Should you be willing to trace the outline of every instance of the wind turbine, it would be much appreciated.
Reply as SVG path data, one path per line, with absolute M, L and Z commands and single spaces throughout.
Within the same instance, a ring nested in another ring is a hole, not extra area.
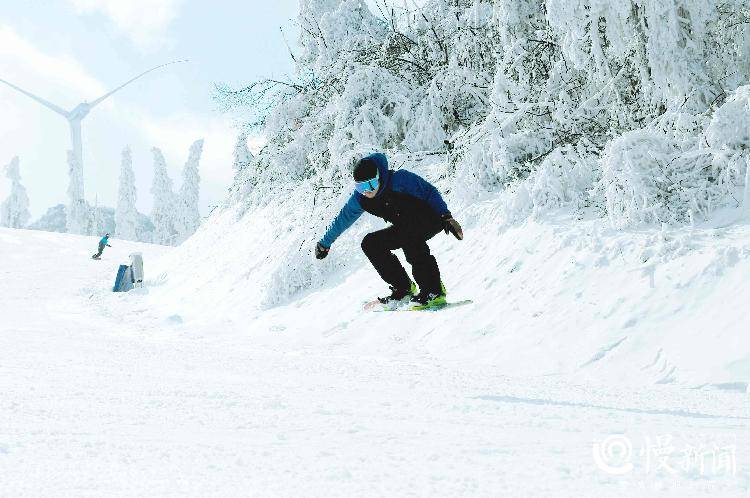
M 183 60 L 179 61 L 174 61 L 156 66 L 132 78 L 113 90 L 105 94 L 91 102 L 83 102 L 79 104 L 71 110 L 67 111 L 56 105 L 13 84 L 5 80 L 0 78 L 0 82 L 4 83 L 12 88 L 25 95 L 66 118 L 70 127 L 71 143 L 72 147 L 71 149 L 74 156 L 81 168 L 83 164 L 81 130 L 81 125 L 82 121 L 94 107 L 113 94 L 143 76 L 155 70 L 169 65 L 186 61 Z

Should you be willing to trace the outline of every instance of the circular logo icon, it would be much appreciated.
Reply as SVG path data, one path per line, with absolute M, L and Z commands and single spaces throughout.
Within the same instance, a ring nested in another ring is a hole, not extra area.
M 632 445 L 630 439 L 624 435 L 612 435 L 601 441 L 595 441 L 592 448 L 592 452 L 593 458 L 598 468 L 609 474 L 616 475 L 623 475 L 632 471 L 634 467 L 631 461 L 632 457 Z

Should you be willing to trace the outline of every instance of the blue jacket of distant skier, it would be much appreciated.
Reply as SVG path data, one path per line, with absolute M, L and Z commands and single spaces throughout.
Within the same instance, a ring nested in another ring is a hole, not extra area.
M 108 238 L 109 237 L 105 236 L 100 240 L 99 244 L 100 246 L 104 246 L 108 244 Z
M 328 247 L 366 211 L 397 226 L 411 227 L 440 226 L 442 216 L 450 214 L 446 204 L 437 189 L 430 183 L 418 175 L 406 170 L 389 171 L 387 157 L 381 153 L 376 153 L 366 157 L 376 163 L 378 168 L 380 186 L 375 197 L 371 200 L 356 191 L 351 196 L 330 225 L 320 242 L 324 247 Z

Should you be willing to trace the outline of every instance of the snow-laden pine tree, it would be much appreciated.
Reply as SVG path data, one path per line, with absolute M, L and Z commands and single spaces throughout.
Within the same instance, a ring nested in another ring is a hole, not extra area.
M 88 235 L 92 229 L 93 219 L 90 208 L 84 197 L 84 192 L 83 173 L 81 165 L 72 151 L 68 151 L 69 182 L 68 191 L 68 202 L 66 214 L 67 233 Z
M 175 221 L 175 227 L 177 234 L 175 244 L 178 245 L 188 239 L 198 228 L 200 224 L 199 198 L 200 194 L 200 184 L 199 165 L 203 147 L 203 139 L 199 139 L 192 144 L 190 148 L 189 156 L 183 169 L 182 182 L 177 201 L 177 207 Z
M 151 191 L 153 198 L 153 206 L 151 214 L 151 220 L 154 226 L 152 242 L 157 244 L 168 245 L 175 245 L 178 236 L 175 226 L 177 203 L 177 199 L 172 188 L 172 181 L 168 174 L 165 160 L 161 151 L 159 148 L 154 147 L 152 151 L 154 158 L 154 173 Z
M 30 218 L 29 205 L 29 199 L 27 195 L 25 187 L 21 184 L 21 180 L 19 164 L 19 159 L 16 155 L 5 168 L 7 178 L 11 180 L 11 190 L 9 195 L 0 207 L 0 226 L 15 228 L 24 228 L 28 223 Z
M 126 240 L 137 241 L 137 225 L 138 213 L 136 207 L 136 201 L 137 195 L 135 183 L 135 178 L 132 166 L 132 155 L 129 147 L 125 147 L 122 154 L 118 191 L 118 200 L 116 209 L 115 220 L 116 230 L 115 234 L 116 238 Z

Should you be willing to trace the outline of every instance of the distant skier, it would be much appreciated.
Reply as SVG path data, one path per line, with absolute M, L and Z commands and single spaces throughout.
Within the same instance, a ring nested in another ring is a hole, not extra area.
M 111 245 L 109 245 L 108 240 L 110 235 L 107 233 L 99 242 L 98 248 L 98 252 L 92 256 L 92 259 L 99 259 L 103 252 L 105 247 L 111 247 Z
M 315 252 L 316 258 L 322 259 L 327 256 L 334 241 L 366 211 L 391 223 L 389 227 L 366 235 L 361 244 L 362 249 L 383 280 L 388 283 L 392 292 L 389 296 L 377 299 L 383 304 L 408 298 L 422 305 L 439 306 L 446 303 L 446 290 L 441 280 L 438 265 L 426 242 L 442 230 L 450 232 L 459 240 L 463 239 L 462 228 L 452 216 L 439 192 L 433 185 L 414 173 L 404 170 L 389 170 L 386 156 L 380 152 L 361 158 L 354 168 L 355 191 L 328 228 L 324 236 L 316 245 Z M 391 251 L 402 248 L 407 261 L 411 264 L 413 277 L 419 287 L 419 294 L 415 295 L 416 288 L 399 260 Z

